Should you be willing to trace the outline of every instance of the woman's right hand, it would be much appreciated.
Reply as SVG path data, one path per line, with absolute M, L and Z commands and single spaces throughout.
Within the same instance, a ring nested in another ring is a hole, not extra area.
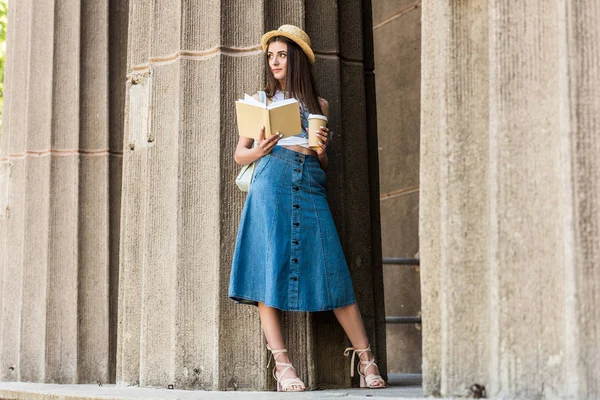
M 274 147 L 283 136 L 280 132 L 275 133 L 268 138 L 265 138 L 265 127 L 263 126 L 260 131 L 259 138 L 257 141 L 256 151 L 258 151 L 261 157 L 271 152 Z

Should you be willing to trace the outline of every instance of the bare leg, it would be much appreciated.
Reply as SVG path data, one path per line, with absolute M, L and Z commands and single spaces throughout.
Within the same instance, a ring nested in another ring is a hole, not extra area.
M 355 349 L 365 349 L 369 344 L 360 311 L 357 304 L 350 305 L 334 309 L 334 313 L 349 339 Z M 370 366 L 367 371 L 363 371 L 361 366 L 361 371 L 364 375 L 373 374 L 379 375 L 379 369 L 374 365 Z M 363 353 L 360 357 L 361 360 L 366 361 L 373 359 L 372 353 L 369 351 Z M 372 386 L 385 386 L 381 381 L 375 381 Z
M 269 347 L 274 350 L 285 349 L 286 347 L 283 337 L 281 319 L 281 311 L 277 309 L 267 306 L 259 302 L 258 306 L 261 322 Z M 277 361 L 287 363 L 291 362 L 287 353 L 282 353 L 277 357 Z M 285 374 L 285 379 L 298 377 L 294 369 L 289 369 Z M 304 386 L 294 384 L 290 386 L 289 391 L 299 391 L 306 390 Z M 277 376 L 279 377 L 285 367 L 277 367 Z

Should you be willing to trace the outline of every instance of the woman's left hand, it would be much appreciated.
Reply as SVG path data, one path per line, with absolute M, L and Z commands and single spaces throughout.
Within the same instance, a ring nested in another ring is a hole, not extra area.
M 325 127 L 320 127 L 320 130 L 317 131 L 317 136 L 319 143 L 320 148 L 315 150 L 317 151 L 316 152 L 319 157 L 325 154 L 329 139 L 329 128 Z

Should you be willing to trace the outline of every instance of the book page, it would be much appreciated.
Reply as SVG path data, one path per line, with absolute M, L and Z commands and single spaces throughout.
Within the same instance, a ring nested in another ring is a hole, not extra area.
M 298 103 L 298 102 L 295 98 L 291 98 L 289 99 L 281 100 L 274 102 L 267 106 L 267 109 L 271 109 L 287 105 L 289 104 Z
M 258 106 L 265 107 L 265 105 L 261 102 L 257 100 L 251 96 L 247 94 L 244 94 L 244 99 L 242 99 L 238 100 L 244 102 L 248 104 L 253 104 Z

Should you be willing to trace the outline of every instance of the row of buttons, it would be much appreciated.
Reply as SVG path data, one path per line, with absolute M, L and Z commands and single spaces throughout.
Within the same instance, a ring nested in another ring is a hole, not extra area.
M 302 164 L 303 157 L 301 156 L 297 156 L 299 157 L 295 160 L 299 163 Z M 294 276 L 289 278 L 293 281 L 296 282 L 298 281 L 298 277 Z M 295 204 L 294 203 L 293 208 L 297 210 L 300 208 L 300 204 Z M 300 245 L 298 240 L 293 240 L 292 243 L 296 246 Z M 293 258 L 292 261 L 294 264 L 298 264 L 299 260 L 297 258 Z M 297 192 L 299 191 L 299 187 L 295 185 L 291 188 Z M 293 172 L 300 173 L 301 173 L 301 169 L 296 168 Z M 295 222 L 293 225 L 297 227 L 301 226 L 299 222 Z

